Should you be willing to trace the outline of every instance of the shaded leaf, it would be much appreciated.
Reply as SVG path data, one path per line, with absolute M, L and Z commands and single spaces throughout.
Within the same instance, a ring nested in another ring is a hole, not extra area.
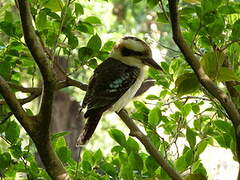
M 87 47 L 92 49 L 94 53 L 95 53 L 100 50 L 101 46 L 101 42 L 102 44 L 100 37 L 99 38 L 98 34 L 94 34 L 96 35 L 93 35 L 90 39 L 87 44 Z
M 128 160 L 133 170 L 138 170 L 140 173 L 143 168 L 143 161 L 142 159 L 137 153 L 131 152 L 128 158 Z
M 111 129 L 109 132 L 110 136 L 117 142 L 122 146 L 125 147 L 126 145 L 126 140 L 125 136 L 120 130 L 116 129 Z
M 199 88 L 199 82 L 195 74 L 193 73 L 186 73 L 178 77 L 176 81 L 175 82 L 175 87 L 176 85 L 178 95 L 181 96 L 183 95 L 192 93 L 198 90 Z
M 148 171 L 153 172 L 159 167 L 158 163 L 156 161 L 153 157 L 150 156 L 149 155 L 145 161 L 145 165 L 148 170 Z
M 195 148 L 194 147 L 196 144 L 196 134 L 192 129 L 188 128 L 187 127 L 186 133 L 186 137 L 189 144 L 191 148 Z
M 15 143 L 18 139 L 20 134 L 20 129 L 17 123 L 13 121 L 9 122 L 8 126 L 5 132 L 6 137 L 11 143 Z

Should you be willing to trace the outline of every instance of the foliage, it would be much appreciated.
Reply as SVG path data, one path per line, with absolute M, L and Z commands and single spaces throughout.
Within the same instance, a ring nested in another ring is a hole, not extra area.
M 147 37 L 155 42 L 160 50 L 168 50 L 161 63 L 164 73 L 159 72 L 150 68 L 147 75 L 156 81 L 155 85 L 162 88 L 155 94 L 150 94 L 143 100 L 134 102 L 134 111 L 131 116 L 145 131 L 151 141 L 168 160 L 179 173 L 208 178 L 206 170 L 200 156 L 205 150 L 207 146 L 218 146 L 222 148 L 230 149 L 233 155 L 233 159 L 237 160 L 236 147 L 236 140 L 233 126 L 230 122 L 224 109 L 200 84 L 195 74 L 171 39 L 168 8 L 167 0 L 161 4 L 156 0 L 145 0 L 121 1 L 115 0 L 108 2 L 101 0 L 90 2 L 86 1 L 36 0 L 31 0 L 34 23 L 39 37 L 47 50 L 57 55 L 66 57 L 69 65 L 67 74 L 76 79 L 87 82 L 91 70 L 96 68 L 98 64 L 105 60 L 114 45 L 115 40 L 125 34 L 130 33 L 140 37 Z M 188 44 L 199 58 L 202 66 L 207 75 L 220 87 L 224 87 L 225 83 L 231 81 L 238 82 L 238 86 L 234 86 L 235 91 L 239 93 L 240 69 L 239 63 L 240 47 L 239 41 L 240 27 L 240 3 L 236 1 L 206 0 L 186 0 L 180 3 L 180 21 L 184 36 Z M 170 179 L 166 173 L 135 139 L 126 135 L 118 129 L 110 129 L 109 134 L 117 144 L 111 148 L 111 154 L 105 156 L 101 149 L 96 151 L 84 150 L 80 164 L 72 159 L 71 152 L 64 139 L 65 133 L 52 134 L 52 142 L 55 150 L 71 176 L 75 179 L 105 180 L 121 178 L 125 180 L 151 178 Z M 20 19 L 15 5 L 10 1 L 4 1 L 0 13 L 0 75 L 9 82 L 17 85 L 26 84 L 33 87 L 41 80 L 39 71 L 24 42 Z M 12 115 L 10 110 L 0 95 L 0 146 L 0 176 L 7 177 L 15 177 L 17 173 L 25 173 L 30 180 L 40 178 L 49 179 L 45 170 L 39 166 L 33 154 L 37 151 L 32 142 Z M 108 12 L 99 12 L 97 6 L 113 6 L 115 16 Z M 36 110 L 31 106 L 27 106 L 29 114 L 34 114 Z M 239 109 L 240 97 L 238 96 L 233 99 Z M 222 88 L 226 93 L 230 93 L 227 88 Z M 74 96 L 76 92 L 68 91 Z M 154 105 L 148 106 L 149 102 Z M 23 97 L 22 93 L 19 98 Z

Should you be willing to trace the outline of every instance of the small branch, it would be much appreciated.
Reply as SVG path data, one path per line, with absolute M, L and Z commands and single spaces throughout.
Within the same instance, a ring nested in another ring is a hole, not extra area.
M 233 43 L 240 42 L 240 39 L 236 40 L 233 40 L 231 41 L 221 48 L 220 47 L 220 51 L 223 51 L 233 44 Z
M 22 107 L 20 103 L 17 99 L 16 97 L 12 92 L 9 85 L 8 84 L 0 75 L 0 93 L 3 97 L 11 110 L 12 111 L 14 115 L 25 129 L 25 130 L 29 131 L 26 129 L 32 129 L 32 125 L 30 119 L 27 114 Z
M 22 105 L 30 102 L 41 95 L 42 89 L 43 88 L 29 88 L 20 86 L 13 83 L 8 83 L 12 88 L 16 89 L 25 93 L 31 93 L 31 95 L 27 97 L 22 99 L 18 99 L 18 100 L 20 103 Z M 76 87 L 84 91 L 88 90 L 87 89 L 87 85 L 78 81 L 72 79 L 67 77 L 66 80 L 58 82 L 55 88 L 55 91 L 58 90 L 71 86 Z M 0 100 L 0 105 L 2 104 L 6 104 L 6 101 L 4 100 Z
M 8 85 L 12 88 L 18 90 L 16 91 L 20 91 L 26 93 L 35 93 L 39 91 L 40 90 L 41 92 L 41 88 L 36 88 L 24 87 L 19 85 L 13 84 L 15 83 L 8 82 Z
M 63 81 L 59 82 L 56 86 L 57 91 L 58 90 L 69 86 L 73 86 L 78 88 L 84 91 L 86 91 L 88 86 L 88 85 L 72 79 L 68 77 L 67 76 L 65 81 Z
M 174 168 L 170 166 L 170 165 L 162 156 L 153 144 L 152 144 L 147 136 L 143 134 L 133 121 L 128 115 L 125 109 L 122 109 L 121 111 L 117 113 L 119 117 L 120 117 L 130 130 L 130 135 L 135 137 L 144 145 L 146 149 L 149 153 L 157 162 L 166 172 L 170 178 L 171 177 L 174 180 L 182 180 L 181 176 L 176 172 Z

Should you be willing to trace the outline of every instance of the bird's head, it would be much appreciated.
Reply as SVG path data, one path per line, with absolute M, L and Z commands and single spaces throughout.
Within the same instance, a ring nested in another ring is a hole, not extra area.
M 143 67 L 143 65 L 147 65 L 156 69 L 161 70 L 163 69 L 153 60 L 152 56 L 152 52 L 149 46 L 143 41 L 135 37 L 129 36 L 125 36 L 115 45 L 112 51 L 110 56 L 113 58 L 117 59 L 124 63 L 132 66 Z

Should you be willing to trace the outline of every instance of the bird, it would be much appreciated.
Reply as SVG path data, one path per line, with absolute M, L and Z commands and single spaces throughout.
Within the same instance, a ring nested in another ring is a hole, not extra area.
M 82 132 L 77 140 L 76 147 L 81 146 L 86 144 L 93 134 L 103 113 L 108 110 L 114 112 L 118 112 L 127 105 L 129 101 L 133 98 L 137 91 L 140 87 L 144 79 L 144 69 L 145 65 L 152 67 L 158 70 L 162 71 L 162 68 L 153 60 L 152 56 L 152 52 L 150 48 L 147 43 L 140 39 L 136 37 L 132 36 L 125 36 L 120 39 L 118 43 L 116 43 L 111 52 L 108 58 L 104 61 L 95 69 L 93 74 L 89 81 L 88 87 L 84 99 L 83 97 L 82 108 L 87 108 L 84 116 L 87 120 Z

